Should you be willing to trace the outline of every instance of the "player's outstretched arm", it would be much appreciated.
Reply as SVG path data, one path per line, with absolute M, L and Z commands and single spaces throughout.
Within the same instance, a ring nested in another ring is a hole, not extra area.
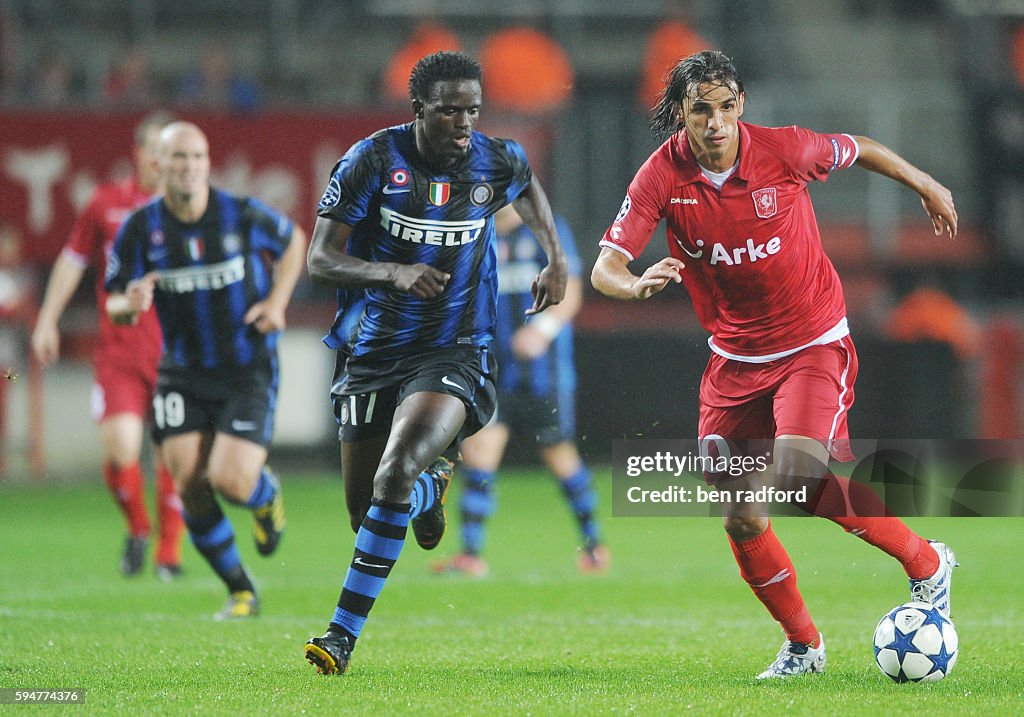
M 352 226 L 324 217 L 317 217 L 307 256 L 307 270 L 313 282 L 336 288 L 361 288 L 385 286 L 423 298 L 432 298 L 442 293 L 451 275 L 426 264 L 409 265 L 396 263 L 368 261 L 346 254 L 346 245 L 353 230 Z
M 532 177 L 530 183 L 523 192 L 513 203 L 516 210 L 539 242 L 547 257 L 547 264 L 534 281 L 532 287 L 534 304 L 525 314 L 535 314 L 561 302 L 564 297 L 568 275 L 568 260 L 559 241 L 554 218 L 545 191 L 536 177 Z
M 306 252 L 306 236 L 303 230 L 295 225 L 287 248 L 278 261 L 275 269 L 273 286 L 265 299 L 252 305 L 244 317 L 244 323 L 253 325 L 262 334 L 283 330 L 286 324 L 285 313 L 296 284 L 301 273 Z
M 867 137 L 855 136 L 859 149 L 857 164 L 867 169 L 891 178 L 909 187 L 919 194 L 924 208 L 932 222 L 935 235 L 938 236 L 947 231 L 952 239 L 956 237 L 958 219 L 951 192 L 929 175 L 908 162 L 892 150 L 878 142 Z
M 667 257 L 648 268 L 642 276 L 637 276 L 628 269 L 629 258 L 621 252 L 605 246 L 602 249 L 593 269 L 591 278 L 592 284 L 599 292 L 608 297 L 623 300 L 637 300 L 646 299 L 663 290 L 669 282 L 681 283 L 682 278 L 680 273 L 685 266 L 682 261 L 673 257 Z
M 51 273 L 42 305 L 31 338 L 31 346 L 36 359 L 45 367 L 59 359 L 60 349 L 60 339 L 58 323 L 68 303 L 78 286 L 85 271 L 85 267 L 70 259 L 63 252 L 58 258 Z

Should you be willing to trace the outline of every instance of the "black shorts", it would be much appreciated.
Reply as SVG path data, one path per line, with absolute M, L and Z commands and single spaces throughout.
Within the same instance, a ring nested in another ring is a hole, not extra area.
M 254 365 L 224 369 L 161 369 L 158 376 L 156 392 L 153 399 L 154 415 L 153 435 L 157 443 L 172 436 L 193 432 L 218 432 L 232 435 L 267 447 L 271 439 L 275 414 L 278 375 L 276 358 L 269 358 Z
M 576 437 L 575 416 L 575 394 L 572 390 L 536 396 L 520 392 L 509 392 L 499 391 L 495 421 L 507 425 L 512 434 L 525 439 L 532 438 L 541 447 L 551 446 L 564 442 L 574 442 Z
M 396 408 L 409 395 L 420 392 L 435 392 L 455 396 L 463 401 L 468 414 L 455 442 L 480 430 L 494 415 L 496 391 L 495 386 L 496 362 L 486 347 L 438 349 L 398 360 L 374 363 L 348 359 L 339 351 L 331 394 L 336 419 L 339 425 L 339 439 L 348 442 L 366 440 L 389 432 Z

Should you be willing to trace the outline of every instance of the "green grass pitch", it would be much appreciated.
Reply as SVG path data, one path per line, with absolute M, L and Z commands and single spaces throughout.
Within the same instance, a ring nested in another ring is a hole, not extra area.
M 483 580 L 431 576 L 427 563 L 457 550 L 457 484 L 450 499 L 451 530 L 436 552 L 424 553 L 410 540 L 358 644 L 348 675 L 323 677 L 302 659 L 305 639 L 322 632 L 335 604 L 352 546 L 339 479 L 283 472 L 289 527 L 278 555 L 261 559 L 253 548 L 248 514 L 229 508 L 245 560 L 261 589 L 264 614 L 254 621 L 218 625 L 209 617 L 222 605 L 225 591 L 185 540 L 185 577 L 170 586 L 158 582 L 151 570 L 131 580 L 115 573 L 123 536 L 120 518 L 102 486 L 0 486 L 0 688 L 86 688 L 86 706 L 45 707 L 48 712 L 76 714 L 300 715 L 537 715 L 1018 714 L 1024 701 L 1024 577 L 1020 564 L 1024 519 L 915 519 L 909 523 L 922 534 L 948 541 L 963 564 L 954 575 L 953 616 L 961 637 L 960 661 L 949 678 L 931 685 L 893 685 L 873 664 L 870 641 L 877 619 L 909 596 L 903 573 L 895 562 L 823 519 L 776 519 L 776 530 L 792 555 L 806 600 L 829 645 L 827 673 L 768 685 L 752 679 L 774 657 L 783 635 L 741 580 L 717 519 L 611 519 L 608 471 L 598 471 L 604 530 L 615 561 L 607 576 L 577 575 L 574 564 L 575 528 L 555 484 L 536 471 L 505 471 L 499 481 L 499 512 L 491 522 L 487 552 L 492 574 Z

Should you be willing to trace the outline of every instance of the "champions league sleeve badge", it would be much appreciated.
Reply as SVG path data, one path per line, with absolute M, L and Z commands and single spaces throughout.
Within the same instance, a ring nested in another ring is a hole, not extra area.
M 107 264 L 104 276 L 105 281 L 110 281 L 119 274 L 121 265 L 120 256 L 115 252 L 110 252 L 107 259 Z
M 340 185 L 336 177 L 332 177 L 319 203 L 321 207 L 331 207 L 335 206 L 339 203 L 341 195 Z
M 631 208 L 631 201 L 630 196 L 626 194 L 618 213 L 613 223 L 621 222 L 628 214 Z

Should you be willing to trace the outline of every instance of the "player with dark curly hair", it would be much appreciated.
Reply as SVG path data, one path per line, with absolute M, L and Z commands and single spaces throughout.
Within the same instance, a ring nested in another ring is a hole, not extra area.
M 475 130 L 482 103 L 481 68 L 473 59 L 460 53 L 439 52 L 420 59 L 409 77 L 413 122 L 385 129 L 353 145 L 335 167 L 320 204 L 306 263 L 313 281 L 338 289 L 339 308 L 325 344 L 339 353 L 332 395 L 340 427 L 341 459 L 350 523 L 356 533 L 355 550 L 327 633 L 306 643 L 306 658 L 326 675 L 345 671 L 358 636 L 401 551 L 410 525 L 420 546 L 430 550 L 441 540 L 445 526 L 443 505 L 451 477 L 451 462 L 439 456 L 488 423 L 495 409 L 495 363 L 489 348 L 494 336 L 497 268 L 493 214 L 512 202 L 541 244 L 548 261 L 533 282 L 534 303 L 526 313 L 535 314 L 563 300 L 569 270 L 546 195 L 518 142 L 488 137 Z
M 408 83 L 410 100 L 414 102 L 429 97 L 434 90 L 437 82 L 472 80 L 482 83 L 482 69 L 479 63 L 469 56 L 459 52 L 446 52 L 442 51 L 423 57 L 412 69 Z
M 947 615 L 954 554 L 944 543 L 926 541 L 893 516 L 867 487 L 834 475 L 828 470 L 828 459 L 851 460 L 847 422 L 858 365 L 839 279 L 823 249 L 806 184 L 856 164 L 902 183 L 917 192 L 936 232 L 956 236 L 957 216 L 949 190 L 886 147 L 866 137 L 818 133 L 798 127 L 767 128 L 741 122 L 746 93 L 731 60 L 718 51 L 705 51 L 682 59 L 672 71 L 651 122 L 652 130 L 670 136 L 638 171 L 615 220 L 605 234 L 592 276 L 594 287 L 609 297 L 627 300 L 647 299 L 672 283 L 683 283 L 710 338 L 711 357 L 700 386 L 699 437 L 750 452 L 767 444 L 775 464 L 765 474 L 750 473 L 729 486 L 732 497 L 772 479 L 787 488 L 807 487 L 807 501 L 797 507 L 840 524 L 844 529 L 899 560 L 910 580 L 912 598 L 933 603 Z M 782 627 L 787 637 L 776 659 L 758 678 L 777 678 L 824 671 L 825 645 L 797 588 L 794 565 L 772 529 L 764 505 L 723 500 L 724 526 L 743 578 Z M 642 252 L 660 220 L 666 220 L 670 254 L 636 277 L 627 265 Z

